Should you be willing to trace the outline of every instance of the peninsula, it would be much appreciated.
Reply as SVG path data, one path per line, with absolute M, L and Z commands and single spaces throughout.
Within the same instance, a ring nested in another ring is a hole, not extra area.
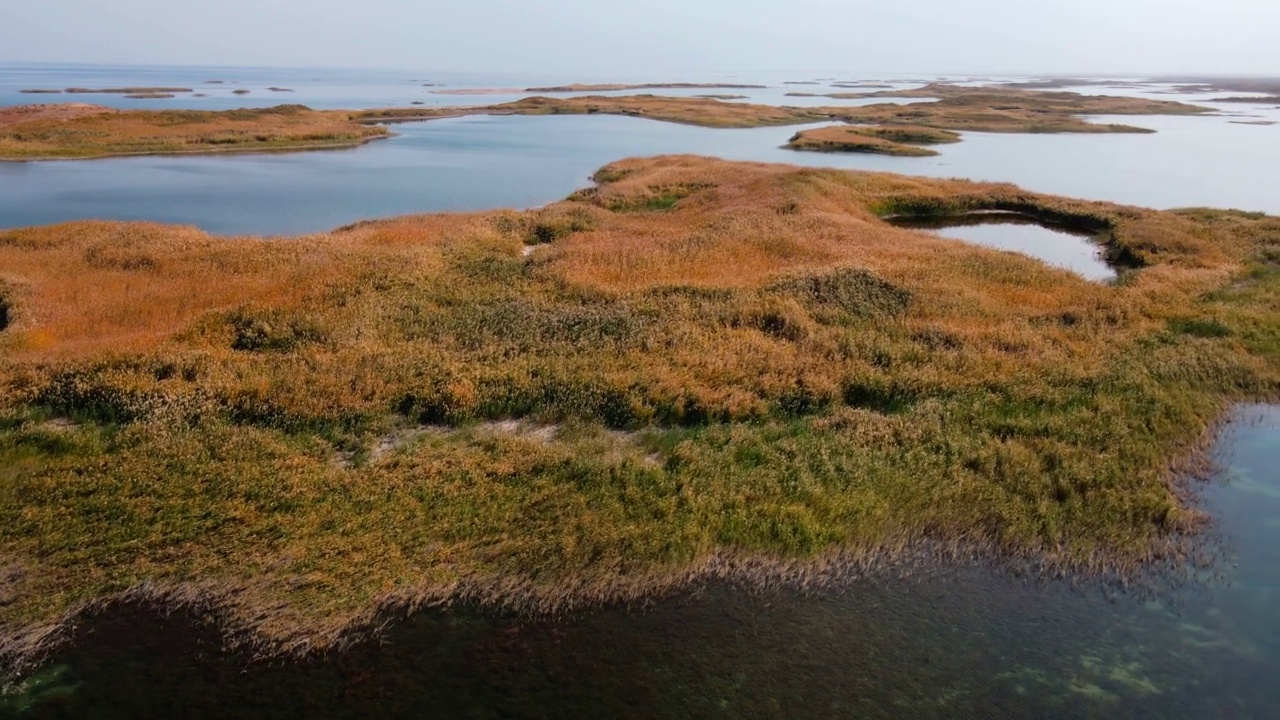
M 872 568 L 974 556 L 1083 577 L 1134 575 L 1187 552 L 1202 521 L 1182 473 L 1231 403 L 1280 398 L 1280 218 L 1224 210 L 1158 211 L 1035 194 L 1006 185 L 673 157 L 615 162 L 596 173 L 596 185 L 541 210 L 407 216 L 296 238 L 213 237 L 191 227 L 91 221 L 0 231 L 0 654 L 7 669 L 39 655 L 80 612 L 121 595 L 195 607 L 270 653 L 329 646 L 380 609 L 468 599 L 536 610 L 648 596 L 706 576 L 801 581 L 829 567 Z M 1030 259 L 887 224 L 885 216 L 962 214 L 998 209 L 1105 232 L 1107 254 L 1129 268 L 1116 284 L 1096 283 Z

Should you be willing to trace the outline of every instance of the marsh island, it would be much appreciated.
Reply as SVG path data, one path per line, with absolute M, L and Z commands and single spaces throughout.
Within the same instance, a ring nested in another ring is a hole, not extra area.
M 1210 432 L 1232 402 L 1280 397 L 1280 219 L 1215 210 L 1158 211 L 1034 194 L 1012 186 L 674 157 L 617 161 L 596 173 L 596 185 L 540 210 L 414 216 L 367 222 L 295 239 L 210 236 L 191 227 L 91 221 L 0 231 L 0 479 L 0 650 L 11 667 L 58 639 L 57 629 L 90 606 L 125 595 L 209 612 L 271 653 L 328 646 L 377 609 L 462 598 L 535 610 L 647 596 L 705 577 L 800 581 L 828 566 L 866 568 L 975 555 L 1083 577 L 1128 577 L 1187 552 L 1204 517 L 1190 501 L 1184 479 Z M 1097 283 L 1026 258 L 887 224 L 883 217 L 960 215 L 1003 210 L 1107 233 L 1107 254 L 1125 268 L 1115 284 Z

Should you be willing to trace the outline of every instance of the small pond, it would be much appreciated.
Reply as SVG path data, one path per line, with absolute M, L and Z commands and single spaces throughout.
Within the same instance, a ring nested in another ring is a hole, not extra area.
M 1107 282 L 1115 280 L 1121 269 L 1107 259 L 1105 242 L 1107 235 L 1018 213 L 993 211 L 945 217 L 892 217 L 887 220 L 896 226 L 934 231 L 938 235 L 1000 250 L 1016 252 L 1036 258 L 1048 264 L 1070 270 L 1089 280 Z

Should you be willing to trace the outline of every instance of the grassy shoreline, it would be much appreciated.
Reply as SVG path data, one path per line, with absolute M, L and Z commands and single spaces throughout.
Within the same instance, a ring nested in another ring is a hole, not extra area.
M 1225 210 L 1158 211 L 1035 194 L 1007 185 L 675 157 L 623 160 L 597 172 L 597 185 L 541 210 L 415 216 L 373 221 L 295 239 L 214 238 L 196 229 L 143 223 L 81 222 L 0 232 L 0 399 L 0 653 L 26 658 L 77 613 L 123 595 L 199 604 L 270 653 L 325 646 L 376 609 L 470 599 L 538 610 L 643 596 L 721 572 L 744 582 L 815 582 L 826 568 L 908 567 L 922 559 L 989 557 L 1080 577 L 1131 577 L 1186 555 L 1202 522 L 1183 475 L 1232 403 L 1280 399 L 1280 218 Z M 1110 230 L 1110 249 L 1139 268 L 1104 286 L 1024 257 L 887 225 L 883 216 L 960 214 L 997 209 Z

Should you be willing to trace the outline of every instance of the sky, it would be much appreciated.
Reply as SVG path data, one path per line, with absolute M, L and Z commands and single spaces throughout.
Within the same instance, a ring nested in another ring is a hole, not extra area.
M 342 0 L 0 0 L 0 61 L 126 64 L 376 68 L 557 74 L 596 78 L 729 71 L 883 71 L 955 74 L 1121 74 L 1235 73 L 1280 75 L 1280 0 L 697 0 Z

